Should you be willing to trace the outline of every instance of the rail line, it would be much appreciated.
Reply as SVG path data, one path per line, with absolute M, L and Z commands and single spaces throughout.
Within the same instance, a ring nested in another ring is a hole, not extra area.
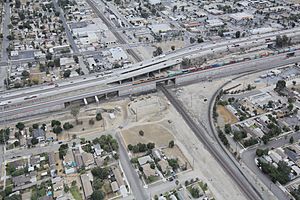
M 161 90 L 183 118 L 184 120 L 191 129 L 195 134 L 199 140 L 200 140 L 210 153 L 214 156 L 217 161 L 223 168 L 231 177 L 237 184 L 245 195 L 246 195 L 248 199 L 255 200 L 262 199 L 262 197 L 259 193 L 246 178 L 241 172 L 237 166 L 233 163 L 235 167 L 236 168 L 234 168 L 228 164 L 226 160 L 220 153 L 207 139 L 207 138 L 203 132 L 200 128 L 193 120 L 189 115 L 182 104 L 162 85 L 158 85 L 157 87 Z M 239 178 L 238 175 L 241 175 L 242 179 Z

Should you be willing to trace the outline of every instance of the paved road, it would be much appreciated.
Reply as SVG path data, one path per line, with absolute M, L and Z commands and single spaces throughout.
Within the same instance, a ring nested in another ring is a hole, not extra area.
M 259 148 L 263 149 L 267 148 L 271 149 L 273 146 L 273 148 L 277 148 L 283 146 L 288 143 L 289 143 L 289 139 L 292 135 L 293 136 L 295 141 L 298 141 L 300 138 L 300 136 L 299 131 L 298 133 L 294 133 L 288 136 L 286 140 L 284 136 L 278 138 L 271 141 L 266 145 L 262 144 L 258 146 L 252 147 L 248 149 L 247 149 L 240 154 L 242 160 L 247 166 L 256 176 L 258 178 L 272 191 L 274 195 L 278 197 L 278 199 L 288 199 L 289 195 L 285 193 L 276 185 L 271 181 L 269 177 L 264 174 L 256 165 L 254 161 L 256 154 L 256 149 Z
M 8 54 L 6 50 L 8 48 L 9 44 L 9 40 L 7 38 L 8 34 L 9 36 L 9 31 L 8 26 L 10 23 L 10 17 L 11 9 L 9 1 L 4 3 L 4 9 L 3 7 L 4 12 L 3 17 L 3 24 L 2 22 L 3 28 L 2 27 L 3 34 L 2 51 L 2 61 L 8 61 Z
M 68 93 L 66 88 L 58 89 L 52 86 L 54 91 L 48 91 L 45 89 L 44 91 L 48 93 L 49 92 L 48 96 L 45 94 L 37 92 L 40 98 L 35 99 L 32 103 L 23 104 L 17 107 L 12 107 L 8 108 L 0 113 L 0 121 L 4 121 L 8 117 L 16 117 L 21 113 L 27 113 L 41 109 L 45 112 L 51 107 L 61 104 L 65 102 L 69 102 L 78 99 L 82 99 L 85 97 L 90 97 L 98 95 L 102 92 L 107 93 L 120 90 L 123 88 L 129 88 L 136 87 L 135 85 L 131 86 L 131 83 L 127 84 L 106 86 L 101 89 L 97 89 L 97 91 L 91 91 L 92 85 L 97 83 L 99 86 L 99 82 L 93 82 L 89 83 L 90 89 L 86 90 L 81 89 L 82 87 L 86 87 L 79 82 L 77 87 L 76 85 L 73 90 L 72 88 L 73 93 Z M 269 57 L 252 61 L 226 66 L 221 68 L 208 70 L 199 72 L 198 80 L 207 80 L 207 77 L 215 78 L 219 78 L 243 73 L 249 71 L 256 70 L 269 69 L 296 62 L 300 62 L 300 56 L 288 59 L 286 59 L 284 55 L 278 55 L 274 57 Z M 19 102 L 18 98 L 14 97 L 9 94 L 8 97 L 13 99 L 11 101 Z M 156 80 L 152 82 L 142 84 L 144 85 L 151 84 L 162 80 Z M 187 77 L 192 74 L 187 74 L 182 76 L 182 77 L 186 76 Z M 22 102 L 24 97 L 20 97 L 20 102 Z M 125 75 L 130 76 L 130 72 Z M 111 77 L 117 79 L 120 77 Z M 18 94 L 22 96 L 24 94 Z M 49 94 L 53 94 L 50 97 Z
M 60 19 L 62 20 L 63 24 L 67 37 L 72 49 L 76 54 L 77 52 L 78 54 L 79 50 L 75 42 L 68 26 L 66 20 L 64 16 L 64 12 L 62 10 L 59 6 L 57 2 L 57 0 L 53 0 L 53 3 L 56 10 L 60 12 Z
M 115 29 L 114 25 L 112 25 L 111 21 L 106 18 L 102 12 L 103 8 L 104 9 L 103 7 L 101 11 L 99 8 L 100 4 L 102 5 L 100 6 L 104 6 L 103 2 L 99 1 L 98 2 L 98 3 L 92 0 L 87 0 L 87 2 L 97 15 L 106 25 L 108 28 L 115 36 L 121 45 L 122 44 L 126 44 L 128 43 L 122 36 L 118 31 L 118 30 Z M 141 62 L 143 60 L 131 49 L 130 48 L 128 52 L 137 62 Z
M 206 132 L 199 127 L 193 120 L 178 99 L 174 98 L 171 93 L 169 93 L 167 89 L 163 86 L 159 86 L 159 87 L 163 92 L 179 113 L 187 124 L 207 149 L 215 158 L 217 161 L 223 168 L 232 178 L 244 193 L 248 199 L 256 200 L 261 199 L 262 199 L 258 191 L 257 192 L 244 176 L 245 175 L 241 174 L 239 168 L 238 168 L 232 163 L 230 159 L 228 159 L 224 152 L 223 152 L 218 149 L 211 143 L 210 138 L 208 138 Z
M 119 149 L 120 160 L 121 164 L 131 188 L 132 192 L 135 197 L 135 199 L 147 199 L 147 196 L 145 190 L 142 185 L 141 181 L 137 175 L 129 159 L 128 155 L 121 138 L 116 133 L 116 137 L 120 148 Z M 60 145 L 56 142 L 52 143 L 49 143 L 49 145 L 43 146 L 38 146 L 34 148 L 28 148 L 11 150 L 6 152 L 5 155 L 0 157 L 0 161 L 1 163 L 5 160 L 10 160 L 15 158 L 16 157 L 23 157 L 31 155 L 34 155 L 42 153 L 53 152 L 57 151 L 61 144 Z M 93 133 L 95 134 L 90 134 L 84 138 L 88 140 L 92 140 L 99 136 L 99 133 Z M 74 141 L 75 142 L 79 143 L 81 139 L 77 139 L 66 142 L 61 143 L 63 144 L 65 143 L 72 147 Z M 101 134 L 114 134 L 114 130 L 108 130 Z
M 260 35 L 260 37 L 254 36 L 227 41 L 222 41 L 216 44 L 209 44 L 205 43 L 191 46 L 193 47 L 183 48 L 166 55 L 166 57 L 159 59 L 156 58 L 155 62 L 159 63 L 165 60 L 173 60 L 194 54 L 196 54 L 199 56 L 204 56 L 208 53 L 224 51 L 225 49 L 227 52 L 227 46 L 237 43 L 239 43 L 241 47 L 248 46 L 253 43 L 265 43 L 265 38 L 269 38 L 270 36 L 274 36 L 278 34 L 298 34 L 298 31 L 300 31 L 300 27 L 296 29 L 281 31 L 277 33 L 269 33 Z M 132 70 L 136 70 L 138 75 L 138 70 L 146 67 L 152 60 L 144 61 L 142 63 L 138 63 L 127 69 L 122 70 L 118 69 L 120 73 L 124 73 Z M 81 81 L 83 86 L 86 81 L 84 79 L 95 79 L 94 75 L 89 75 L 91 76 L 79 77 L 75 80 Z M 45 86 L 35 86 L 33 90 L 40 88 L 41 91 L 39 93 L 45 92 Z M 25 88 L 23 89 L 19 89 L 16 91 L 30 92 L 31 89 Z M 70 83 L 70 80 L 65 80 L 61 81 L 71 86 L 75 83 Z M 255 60 L 250 62 L 256 62 Z M 13 90 L 9 92 L 12 93 Z M 89 54 L 91 53 L 93 52 L 89 52 Z M 157 70 L 159 69 L 157 66 Z M 94 83 L 97 84 L 99 83 Z
M 142 185 L 143 185 L 140 178 L 138 176 L 129 159 L 127 151 L 125 148 L 121 138 L 120 137 L 118 133 L 117 135 L 116 135 L 119 146 L 120 160 L 121 163 L 124 171 L 128 180 L 129 181 L 132 192 L 136 199 L 147 199 L 146 191 L 145 190 Z

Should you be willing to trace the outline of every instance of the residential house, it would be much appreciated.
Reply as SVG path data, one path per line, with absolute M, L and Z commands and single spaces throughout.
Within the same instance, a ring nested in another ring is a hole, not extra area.
M 49 165 L 50 169 L 51 177 L 55 177 L 56 175 L 56 164 L 54 154 L 54 152 L 50 152 L 48 153 Z
M 75 161 L 74 158 L 73 154 L 71 150 L 68 150 L 68 151 L 64 158 L 63 164 L 65 168 L 65 173 L 67 174 L 71 174 L 76 172 L 76 166 L 77 166 Z
M 144 173 L 146 177 L 155 176 L 157 176 L 156 171 L 156 170 L 151 168 L 149 163 L 146 163 L 148 164 L 144 164 L 142 167 L 143 169 L 143 173 Z
M 95 156 L 101 156 L 101 155 L 103 151 L 103 150 L 100 145 L 101 144 L 95 144 L 97 145 L 93 145 L 95 153 L 94 152 Z
M 85 152 L 82 153 L 82 158 L 84 166 L 87 168 L 88 168 L 95 163 L 95 161 L 93 155 L 93 154 Z
M 24 174 L 19 176 L 13 177 L 12 178 L 13 185 L 16 187 L 18 187 L 31 183 L 35 183 L 37 181 L 36 172 L 32 172 L 28 175 L 24 175 Z
M 112 190 L 114 193 L 119 191 L 119 186 L 117 182 L 115 181 L 113 182 L 111 182 L 111 186 Z
M 43 129 L 39 128 L 37 129 L 33 129 L 32 135 L 34 136 L 32 137 L 38 139 L 39 142 L 44 141 L 45 141 L 45 136 L 46 138 L 45 131 Z
M 138 158 L 138 161 L 140 165 L 141 166 L 149 162 L 153 162 L 153 159 L 148 155 L 143 157 Z
M 93 192 L 93 189 L 89 178 L 87 174 L 83 174 L 80 176 L 83 188 L 85 198 L 88 199 L 89 199 Z
M 163 159 L 159 161 L 158 164 L 160 165 L 161 169 L 161 170 L 163 173 L 167 173 L 171 168 L 168 163 L 169 162 Z

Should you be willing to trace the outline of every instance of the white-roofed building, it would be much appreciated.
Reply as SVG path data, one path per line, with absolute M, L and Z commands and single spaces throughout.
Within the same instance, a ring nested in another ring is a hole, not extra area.
M 241 12 L 239 13 L 234 13 L 230 15 L 231 18 L 236 21 L 246 20 L 250 20 L 254 18 L 255 17 L 251 14 L 245 12 Z
M 167 32 L 171 30 L 172 30 L 169 24 L 151 24 L 153 25 L 149 25 L 149 27 L 153 33 L 157 34 L 163 32 Z
M 275 163 L 277 163 L 282 160 L 282 158 L 279 154 L 274 151 L 269 151 L 269 155 Z
M 221 21 L 223 20 L 217 19 L 210 19 L 212 20 L 207 20 L 205 21 L 209 24 L 205 25 L 210 28 L 223 26 L 225 24 Z
M 126 60 L 128 57 L 125 51 L 120 47 L 115 47 L 117 48 L 112 48 L 109 50 L 112 56 L 113 60 L 113 61 Z
M 138 161 L 141 166 L 149 162 L 152 162 L 153 161 L 151 157 L 149 155 L 147 156 L 146 156 L 138 158 Z
M 149 2 L 151 5 L 155 5 L 161 3 L 161 0 L 149 0 Z

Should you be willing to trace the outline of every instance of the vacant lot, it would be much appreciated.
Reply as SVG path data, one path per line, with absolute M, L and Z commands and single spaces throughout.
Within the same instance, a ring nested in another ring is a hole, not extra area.
M 147 143 L 151 142 L 155 143 L 156 147 L 164 147 L 168 146 L 169 142 L 169 141 L 174 140 L 173 136 L 171 134 L 167 129 L 162 126 L 158 124 L 145 124 L 147 125 L 142 125 L 133 127 L 122 131 L 122 135 L 125 141 L 126 145 L 130 144 L 135 145 L 140 142 L 141 143 Z M 138 133 L 141 129 L 144 133 L 143 137 Z
M 162 150 L 165 155 L 166 155 L 166 157 L 175 159 L 177 158 L 178 160 L 178 164 L 181 166 L 186 164 L 187 162 L 187 169 L 189 169 L 191 167 L 190 164 L 177 145 L 176 145 L 172 148 L 166 148 Z
M 64 174 L 64 169 L 62 163 L 62 162 L 59 158 L 59 153 L 57 153 L 59 152 L 55 153 L 55 160 L 56 164 L 57 174 L 59 176 L 63 176 Z
M 223 122 L 224 124 L 228 124 L 226 123 L 231 124 L 236 123 L 238 121 L 236 117 L 223 106 L 218 105 L 217 108 L 217 114 L 218 112 L 220 119 L 221 117 L 221 122 Z

